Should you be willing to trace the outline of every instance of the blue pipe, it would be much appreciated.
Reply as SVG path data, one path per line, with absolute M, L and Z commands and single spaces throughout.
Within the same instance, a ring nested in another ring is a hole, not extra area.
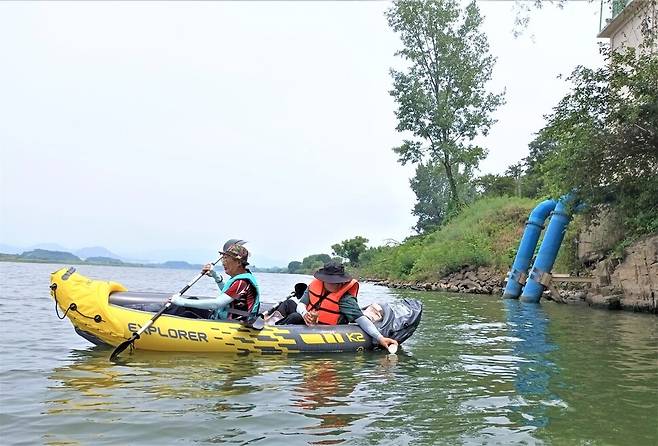
M 537 205 L 530 214 L 511 270 L 508 274 L 507 282 L 503 297 L 509 299 L 518 299 L 522 289 L 522 284 L 525 283 L 525 278 L 540 235 L 544 227 L 544 222 L 557 205 L 557 200 L 546 200 Z
M 573 198 L 570 194 L 561 198 L 554 210 L 537 256 L 520 299 L 525 302 L 535 303 L 539 303 L 541 297 L 545 287 L 541 282 L 542 276 L 551 272 L 571 217 L 567 207 L 569 202 Z

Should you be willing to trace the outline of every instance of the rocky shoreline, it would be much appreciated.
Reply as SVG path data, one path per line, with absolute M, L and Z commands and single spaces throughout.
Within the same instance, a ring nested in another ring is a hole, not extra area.
M 364 279 L 376 285 L 400 289 L 410 289 L 420 291 L 435 291 L 470 294 L 501 294 L 505 284 L 505 275 L 500 272 L 488 267 L 475 267 L 467 265 L 459 271 L 450 274 L 442 278 L 436 282 L 417 282 L 369 279 Z
M 606 257 L 594 264 L 591 273 L 595 280 L 592 285 L 580 284 L 556 285 L 559 297 L 546 290 L 543 295 L 544 300 L 567 304 L 587 305 L 591 307 L 609 310 L 622 310 L 658 314 L 658 234 L 646 238 L 635 243 L 626 250 L 624 260 L 618 263 Z M 477 267 L 466 265 L 459 270 L 432 282 L 418 282 L 372 279 L 363 279 L 376 285 L 397 289 L 409 289 L 419 291 L 429 291 L 502 296 L 507 274 L 489 267 Z

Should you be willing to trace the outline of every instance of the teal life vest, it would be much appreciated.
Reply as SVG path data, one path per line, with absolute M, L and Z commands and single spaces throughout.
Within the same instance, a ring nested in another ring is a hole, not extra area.
M 254 303 L 250 312 L 250 317 L 254 318 L 259 314 L 260 302 L 260 291 L 256 279 L 251 272 L 245 272 L 232 277 L 225 283 L 222 289 L 222 293 L 226 293 L 233 283 L 238 280 L 247 280 L 254 286 L 256 293 Z M 211 319 L 227 319 L 232 309 L 231 307 L 235 302 L 232 303 L 222 308 L 217 310 L 212 314 Z

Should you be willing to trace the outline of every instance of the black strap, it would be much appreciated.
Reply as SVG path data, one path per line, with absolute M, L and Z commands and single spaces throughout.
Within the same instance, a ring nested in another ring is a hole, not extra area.
M 308 290 L 310 295 L 312 295 L 318 297 L 318 301 L 314 304 L 310 304 L 312 310 L 318 310 L 319 306 L 322 302 L 322 301 L 328 297 L 328 293 L 323 295 L 320 295 L 316 294 L 309 288 Z M 324 291 L 324 286 L 323 289 Z
M 320 305 L 326 298 L 331 302 L 335 303 L 337 306 L 340 303 L 328 298 L 331 293 L 324 289 L 323 285 L 323 290 L 327 292 L 322 295 L 318 295 L 314 293 L 309 289 L 309 293 L 319 298 L 315 304 L 311 304 L 311 307 L 313 310 L 320 311 Z M 339 315 L 339 320 L 341 315 L 340 311 L 335 311 L 323 308 L 321 310 L 325 312 Z M 318 324 L 329 325 L 334 325 L 332 324 L 326 324 L 322 322 L 318 322 Z
M 246 317 L 252 317 L 252 312 L 246 311 L 230 308 L 228 308 L 227 311 L 228 314 L 233 314 Z
M 322 302 L 326 299 L 329 299 L 330 302 L 335 303 L 333 304 L 339 305 L 339 302 L 329 298 L 329 295 L 333 293 L 331 293 L 327 291 L 323 287 L 323 291 L 327 293 L 320 295 L 313 293 L 309 288 L 309 294 L 311 294 L 318 297 L 318 301 L 314 304 L 311 304 L 311 308 L 314 310 L 319 310 Z M 337 313 L 323 308 L 323 311 L 331 312 L 337 314 Z
M 243 323 L 246 327 L 255 329 L 260 331 L 264 326 L 264 320 L 260 314 L 253 314 L 255 313 L 239 310 L 231 308 L 227 309 L 227 313 L 236 315 L 244 317 L 245 319 L 241 321 L 236 319 L 236 321 Z
M 74 303 L 70 303 L 69 307 L 65 311 L 63 315 L 60 317 L 58 309 L 59 304 L 56 293 L 57 288 L 57 284 L 53 283 L 50 287 L 53 296 L 55 301 L 55 309 L 57 317 L 61 320 L 65 318 L 69 311 L 74 311 L 86 318 L 94 320 L 97 324 L 103 321 L 102 317 L 98 314 L 93 317 L 86 315 L 82 313 L 77 309 L 77 305 Z M 73 270 L 72 274 L 75 270 L 73 267 L 68 270 Z

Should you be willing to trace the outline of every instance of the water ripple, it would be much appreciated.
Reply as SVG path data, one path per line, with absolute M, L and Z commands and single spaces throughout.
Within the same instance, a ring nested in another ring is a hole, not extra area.
M 658 326 L 656 318 L 547 304 L 536 306 L 491 298 L 401 291 L 398 296 L 421 298 L 425 302 L 424 319 L 417 333 L 395 357 L 379 353 L 266 357 L 138 352 L 117 365 L 107 360 L 110 350 L 93 347 L 74 333 L 68 320 L 57 321 L 47 287 L 48 274 L 56 265 L 0 264 L 5 285 L 0 301 L 0 323 L 4 334 L 0 362 L 0 427 L 12 444 L 174 444 L 207 443 L 253 445 L 339 444 L 352 445 L 613 444 L 657 444 L 657 433 L 651 423 L 637 423 L 658 410 Z M 85 275 L 119 281 L 136 290 L 173 291 L 189 280 L 189 271 L 99 267 L 80 267 Z M 301 277 L 282 275 L 261 275 L 266 301 L 277 302 Z M 363 284 L 363 301 L 398 298 L 385 288 Z M 205 282 L 194 288 L 200 295 L 214 293 L 213 284 Z

